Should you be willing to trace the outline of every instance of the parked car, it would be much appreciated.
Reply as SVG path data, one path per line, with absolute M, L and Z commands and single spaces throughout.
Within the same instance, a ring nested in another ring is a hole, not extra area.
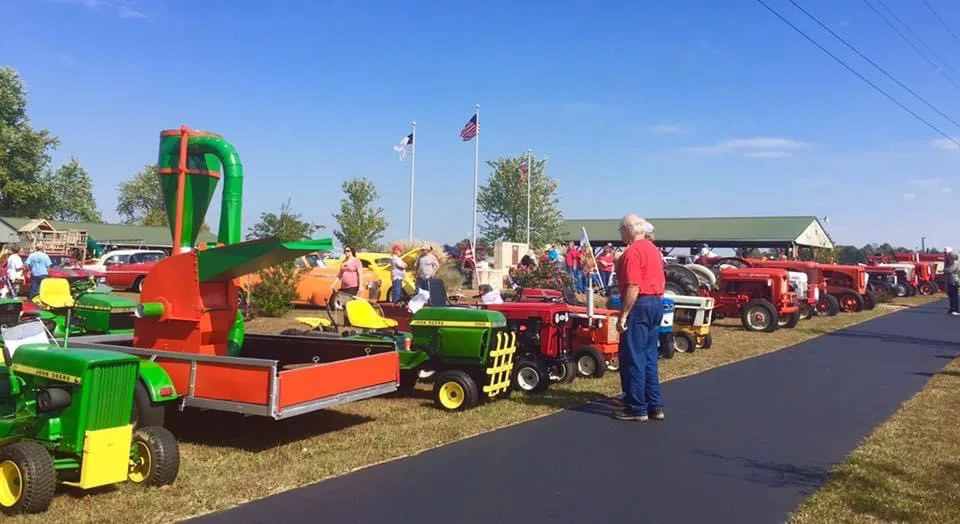
M 108 253 L 95 260 L 86 262 L 82 268 L 97 273 L 104 277 L 105 283 L 114 289 L 129 289 L 139 292 L 144 279 L 154 264 L 165 257 L 166 253 L 160 250 L 116 250 Z
M 296 258 L 295 263 L 297 268 L 306 271 L 299 283 L 297 290 L 298 295 L 293 304 L 326 307 L 329 299 L 334 293 L 333 285 L 339 272 L 339 266 L 328 265 L 318 254 L 314 253 Z M 381 282 L 376 273 L 368 268 L 364 268 L 362 273 L 366 289 L 361 291 L 359 296 L 375 301 L 381 295 Z M 246 294 L 261 280 L 259 274 L 254 273 L 235 278 L 234 283 L 241 291 L 242 296 Z M 245 301 L 245 296 L 240 297 L 241 304 Z

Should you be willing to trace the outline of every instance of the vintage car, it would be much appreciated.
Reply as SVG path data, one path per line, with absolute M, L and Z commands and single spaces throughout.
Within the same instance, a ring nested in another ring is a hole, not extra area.
M 328 265 L 318 254 L 314 253 L 300 257 L 295 260 L 296 267 L 307 270 L 298 286 L 298 296 L 294 303 L 300 305 L 308 305 L 318 307 L 326 307 L 328 301 L 334 292 L 333 285 L 339 272 L 339 266 Z M 363 280 L 367 289 L 361 290 L 360 297 L 376 300 L 382 295 L 381 283 L 376 273 L 369 269 L 363 269 Z M 233 281 L 244 293 L 248 293 L 253 286 L 260 281 L 259 275 L 255 273 L 239 277 Z
M 144 279 L 156 262 L 166 257 L 166 253 L 161 250 L 135 250 L 118 250 L 109 252 L 99 258 L 86 261 L 82 267 L 87 270 L 95 272 L 102 276 L 105 283 L 114 289 L 141 291 L 142 284 Z
M 356 255 L 364 267 L 372 271 L 380 282 L 380 294 L 377 301 L 388 301 L 392 284 L 391 268 L 392 264 L 392 254 L 372 252 L 360 252 Z M 419 255 L 419 248 L 403 254 L 401 258 L 407 263 L 409 269 L 403 282 L 403 287 L 405 294 L 412 295 L 416 288 L 416 283 L 413 269 Z M 345 257 L 342 255 L 335 259 L 324 259 L 325 263 L 332 267 L 339 267 Z

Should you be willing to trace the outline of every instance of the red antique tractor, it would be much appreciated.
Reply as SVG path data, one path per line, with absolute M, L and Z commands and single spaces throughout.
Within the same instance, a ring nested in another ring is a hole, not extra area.
M 713 268 L 717 277 L 715 285 L 711 283 L 709 276 L 702 276 L 699 265 L 684 266 L 678 265 L 668 265 L 665 269 L 668 290 L 673 294 L 711 296 L 715 301 L 713 315 L 715 319 L 739 316 L 745 330 L 771 332 L 781 327 L 794 328 L 801 318 L 796 293 L 790 289 L 788 270 L 775 268 L 753 268 L 741 259 L 717 259 Z M 727 264 L 722 261 L 738 261 Z M 677 288 L 684 292 L 676 293 Z
M 801 319 L 810 319 L 814 314 L 825 315 L 836 314 L 840 305 L 832 303 L 836 301 L 827 292 L 827 282 L 816 263 L 808 261 L 790 260 L 767 260 L 750 258 L 746 260 L 751 267 L 762 268 L 773 268 L 784 269 L 794 274 L 801 273 L 806 276 L 806 290 L 795 289 L 798 295 Z M 794 283 L 802 283 L 801 279 L 791 279 Z
M 863 267 L 854 265 L 824 264 L 817 264 L 827 282 L 827 292 L 838 300 L 841 312 L 858 312 L 864 310 L 871 310 L 875 308 L 877 303 L 877 297 L 874 291 L 868 288 L 868 275 Z
M 862 265 L 868 276 L 868 286 L 879 296 L 897 296 L 901 293 L 906 293 L 906 289 L 901 282 L 899 283 L 896 269 L 889 266 L 878 266 Z

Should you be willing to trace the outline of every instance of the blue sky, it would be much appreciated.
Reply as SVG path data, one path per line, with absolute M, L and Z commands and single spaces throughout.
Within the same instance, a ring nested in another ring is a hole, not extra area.
M 384 240 L 406 237 L 409 169 L 391 148 L 418 122 L 416 237 L 452 242 L 470 234 L 474 145 L 461 143 L 457 132 L 481 103 L 481 160 L 533 150 L 549 157 L 548 175 L 558 179 L 562 209 L 568 218 L 618 217 L 630 211 L 651 217 L 809 214 L 829 217 L 828 231 L 841 243 L 890 242 L 914 247 L 926 235 L 928 245 L 960 245 L 956 175 L 960 151 L 806 42 L 754 1 L 692 0 L 663 2 L 491 1 L 469 2 L 174 0 L 8 0 L 0 4 L 0 64 L 18 68 L 30 92 L 32 122 L 60 136 L 57 163 L 75 154 L 94 177 L 96 196 L 107 219 L 115 219 L 116 186 L 155 159 L 159 131 L 184 124 L 221 133 L 237 147 L 245 166 L 245 227 L 289 198 L 304 217 L 332 228 L 344 179 L 365 175 L 377 183 L 390 226 Z M 799 3 L 952 118 L 960 120 L 960 91 L 920 57 L 861 2 L 805 0 Z M 949 135 L 960 133 L 817 27 L 785 0 L 766 0 L 811 35 Z M 960 83 L 960 46 L 920 2 L 885 1 L 946 62 L 946 73 Z M 960 34 L 960 3 L 929 0 L 956 33 Z

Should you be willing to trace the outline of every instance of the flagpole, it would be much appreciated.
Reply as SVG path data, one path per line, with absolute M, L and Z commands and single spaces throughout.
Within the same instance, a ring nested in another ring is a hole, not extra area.
M 527 154 L 527 199 L 526 222 L 526 242 L 529 250 L 531 238 L 531 181 L 533 173 L 533 168 L 531 158 L 532 149 L 528 149 Z
M 479 154 L 479 146 L 480 124 L 479 113 L 480 105 L 476 103 L 475 112 L 477 131 L 475 138 L 475 152 L 474 173 L 473 196 L 473 204 L 472 237 L 471 244 L 476 247 L 477 233 L 477 210 L 478 188 Z M 476 284 L 476 275 L 474 279 L 474 284 Z
M 411 134 L 412 138 L 411 159 L 410 189 L 409 214 L 409 222 L 408 241 L 413 241 L 414 215 L 414 194 L 415 172 L 415 162 L 417 141 L 416 138 L 416 122 L 412 120 L 411 125 L 412 130 Z

